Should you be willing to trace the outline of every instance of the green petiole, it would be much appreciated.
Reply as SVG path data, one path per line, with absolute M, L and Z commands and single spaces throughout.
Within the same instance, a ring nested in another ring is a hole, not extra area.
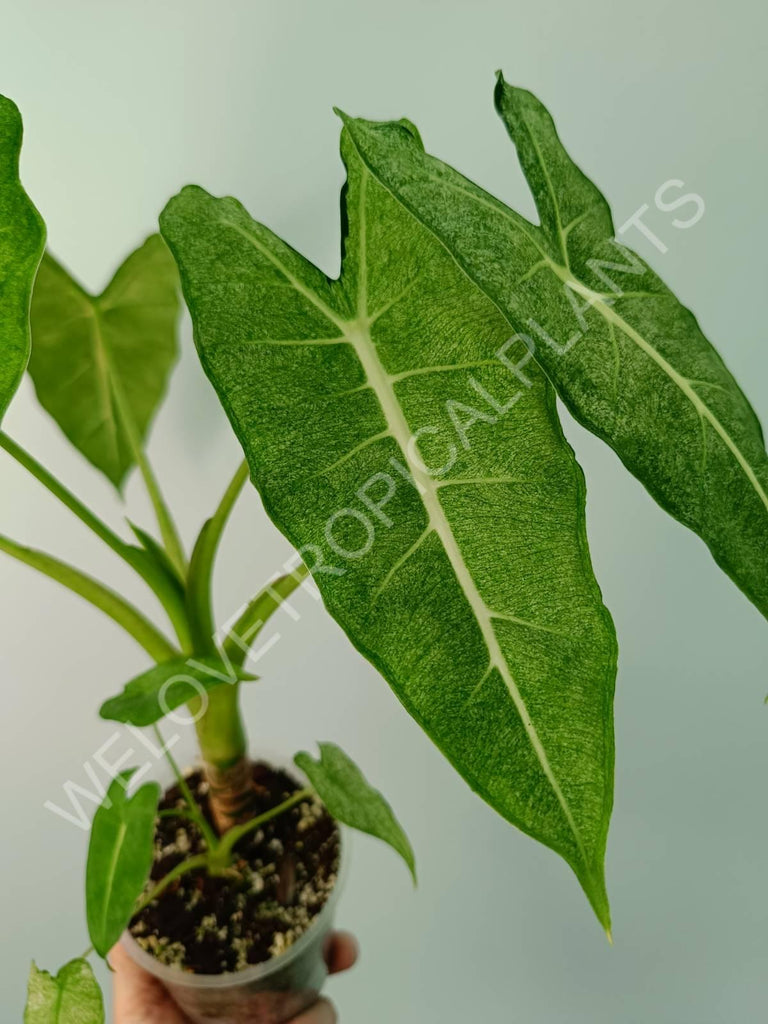
M 153 731 L 168 762 L 173 772 L 182 794 L 188 805 L 189 816 L 199 828 L 210 851 L 216 850 L 220 843 L 219 839 L 201 811 L 175 759 L 166 744 L 158 725 L 153 724 Z

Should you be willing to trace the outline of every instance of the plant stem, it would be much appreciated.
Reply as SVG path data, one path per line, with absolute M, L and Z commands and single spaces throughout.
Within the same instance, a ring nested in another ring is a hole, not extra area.
M 55 580 L 89 602 L 111 618 L 135 639 L 157 663 L 180 657 L 180 652 L 175 649 L 161 632 L 136 608 L 113 591 L 91 577 L 47 554 L 21 545 L 0 534 L 0 550 Z
M 81 501 L 48 470 L 4 432 L 0 431 L 0 446 L 72 512 L 85 525 L 140 575 L 153 591 L 165 609 L 184 649 L 189 649 L 190 637 L 185 605 L 181 596 L 169 583 L 164 573 L 159 572 L 153 560 L 143 551 L 127 543 Z
M 248 466 L 244 461 L 239 467 L 227 488 L 215 513 L 204 525 L 197 540 L 191 557 L 188 578 L 187 609 L 197 649 L 203 652 L 213 653 L 215 649 L 211 583 L 214 563 L 221 537 L 233 508 L 248 478 Z
M 163 818 L 185 818 L 197 824 L 199 823 L 196 815 L 190 811 L 182 808 L 175 807 L 159 810 L 156 817 Z
M 174 868 L 157 884 L 153 890 L 140 901 L 135 911 L 134 916 L 146 908 L 151 902 L 159 897 L 169 885 L 184 874 L 199 868 L 207 868 L 209 860 L 208 854 L 200 854 L 181 862 Z
M 208 853 L 196 855 L 180 863 L 161 879 L 151 892 L 142 898 L 134 912 L 134 916 L 143 910 L 156 899 L 176 880 L 183 875 L 199 868 L 204 868 L 212 874 L 220 874 L 230 865 L 234 846 L 245 836 L 305 800 L 313 796 L 313 790 L 308 787 L 295 793 L 284 802 L 244 824 L 231 829 L 215 848 L 209 849 Z
M 254 793 L 252 766 L 248 756 L 247 740 L 239 704 L 239 683 L 219 685 L 202 697 L 195 697 L 188 705 L 196 720 L 196 728 L 207 780 L 210 786 L 209 805 L 218 831 L 221 835 L 246 816 Z M 207 709 L 200 715 L 201 700 L 207 700 Z
M 214 867 L 222 867 L 228 864 L 232 853 L 233 847 L 245 836 L 296 805 L 313 796 L 314 791 L 310 788 L 305 788 L 295 793 L 289 798 L 279 805 L 241 825 L 231 828 L 221 840 L 218 848 L 211 860 Z
M 166 744 L 158 725 L 154 723 L 153 730 L 164 754 L 173 772 L 183 796 L 188 805 L 189 815 L 201 831 L 210 850 L 216 849 L 219 843 L 218 838 L 208 823 L 198 805 L 178 765 Z
M 137 461 L 154 509 L 167 554 L 183 579 L 186 575 L 187 567 L 186 559 L 179 535 L 169 509 L 162 495 L 156 478 L 147 457 L 139 446 L 136 450 Z
M 207 709 L 196 723 L 196 729 L 202 755 L 206 763 L 221 772 L 231 768 L 247 755 L 247 742 L 245 730 L 239 706 L 239 684 L 235 683 L 231 684 L 227 683 L 208 691 L 205 697 L 195 697 L 190 703 L 190 709 L 194 715 L 196 703 L 199 711 L 199 701 L 207 700 Z
M 231 684 L 215 688 L 207 694 L 208 707 L 198 719 L 202 698 L 195 698 L 188 706 L 197 719 L 196 727 L 207 776 L 211 788 L 210 805 L 217 828 L 222 835 L 242 821 L 254 792 L 251 766 L 247 756 L 247 741 L 239 706 L 239 684 Z M 263 625 L 287 597 L 306 579 L 308 572 L 303 565 L 294 572 L 271 583 L 248 605 L 223 644 L 224 659 L 241 668 L 250 646 Z
M 118 555 L 125 557 L 126 542 L 95 514 L 89 509 L 64 485 L 33 457 L 4 432 L 0 430 L 0 448 L 3 449 L 42 484 Z
M 260 631 L 272 615 L 281 605 L 309 576 L 309 572 L 304 565 L 300 565 L 292 573 L 282 576 L 266 586 L 248 605 L 227 635 L 223 644 L 223 652 L 233 665 L 241 667 L 246 659 L 249 650 Z
M 187 566 L 185 553 L 174 521 L 144 450 L 143 444 L 131 412 L 123 394 L 118 375 L 114 373 L 107 346 L 103 349 L 107 360 L 115 405 L 123 425 L 130 447 L 141 473 L 157 519 L 166 552 L 182 578 L 186 578 Z M 98 312 L 94 306 L 94 315 L 100 330 L 99 316 Z

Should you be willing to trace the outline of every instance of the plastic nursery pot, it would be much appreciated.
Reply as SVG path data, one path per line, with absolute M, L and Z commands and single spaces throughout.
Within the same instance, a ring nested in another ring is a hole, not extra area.
M 339 825 L 340 833 L 340 865 L 335 885 L 322 909 L 306 932 L 282 953 L 268 960 L 232 973 L 211 975 L 197 974 L 164 964 L 140 947 L 128 930 L 122 935 L 121 943 L 135 963 L 162 983 L 182 1011 L 196 1024 L 285 1024 L 316 1002 L 327 976 L 327 968 L 324 955 L 326 945 L 333 927 L 336 907 L 347 872 L 349 856 L 349 834 Z M 268 764 L 288 770 L 297 778 L 302 778 L 297 769 L 278 758 L 263 758 Z M 172 778 L 166 778 L 165 785 L 172 785 Z

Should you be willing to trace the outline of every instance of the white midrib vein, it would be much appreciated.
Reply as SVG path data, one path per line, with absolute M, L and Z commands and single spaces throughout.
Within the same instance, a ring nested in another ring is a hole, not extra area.
M 702 400 L 685 377 L 677 372 L 671 364 L 609 305 L 600 294 L 593 291 L 574 278 L 568 266 L 557 264 L 526 229 L 535 229 L 524 218 L 505 208 L 500 201 L 484 197 L 447 179 L 429 175 L 431 179 L 446 187 L 462 193 L 475 203 L 486 207 L 510 221 L 534 246 L 543 257 L 539 262 L 541 266 L 546 266 L 565 284 L 589 300 L 606 321 L 617 327 L 635 344 L 650 357 L 691 402 L 701 419 L 709 423 L 729 450 L 768 512 L 768 495 L 757 478 L 756 474 L 737 444 L 720 421 Z M 490 296 L 463 264 L 459 261 L 436 229 L 431 228 L 411 205 L 400 198 L 375 172 L 355 142 L 355 148 L 367 170 L 383 188 L 425 226 L 440 243 L 462 273 L 488 296 L 513 329 L 518 329 L 506 310 Z M 569 226 L 559 231 L 562 247 L 567 247 L 563 237 Z M 555 197 L 558 225 L 560 221 L 559 209 Z M 552 184 L 547 172 L 547 180 Z
M 582 284 L 570 275 L 564 268 L 553 267 L 557 276 L 571 288 L 589 301 L 592 306 L 596 308 L 605 320 L 617 327 L 654 361 L 690 401 L 702 421 L 707 422 L 715 431 L 732 454 L 767 510 L 768 510 L 768 495 L 762 486 L 753 469 L 734 440 L 723 425 L 697 393 L 687 378 L 677 372 L 673 366 L 637 331 L 621 317 L 603 297 Z
M 492 623 L 493 614 L 484 601 L 470 572 L 439 500 L 436 482 L 408 455 L 412 433 L 394 391 L 393 382 L 380 360 L 370 333 L 372 318 L 367 313 L 367 281 L 365 197 L 369 171 L 361 160 L 361 179 L 359 189 L 359 269 L 357 318 L 351 321 L 342 318 L 299 279 L 253 234 L 232 221 L 223 222 L 244 237 L 260 251 L 306 299 L 328 318 L 341 332 L 354 349 L 366 376 L 369 385 L 376 395 L 387 425 L 387 431 L 398 444 L 420 492 L 430 522 L 426 532 L 433 530 L 439 537 L 455 575 L 476 620 L 489 653 L 490 662 L 481 681 L 486 680 L 492 668 L 496 668 L 505 684 L 542 770 L 561 808 L 587 872 L 592 868 L 572 811 L 549 761 L 546 751 L 502 651 Z
M 657 364 L 693 405 L 701 422 L 708 422 L 732 454 L 767 510 L 768 498 L 753 469 L 732 437 L 691 386 L 692 382 L 682 375 L 662 356 L 660 352 L 618 314 L 602 295 L 591 290 L 573 277 L 569 265 L 566 233 L 563 228 L 558 195 L 554 187 L 545 158 L 534 132 L 525 116 L 521 114 L 521 119 L 533 147 L 548 188 L 553 207 L 561 250 L 566 266 L 562 267 L 548 260 L 550 268 L 563 283 L 587 299 L 607 322 L 618 328 Z
M 542 769 L 560 805 L 580 851 L 585 866 L 590 866 L 573 814 L 548 759 L 546 751 L 502 651 L 493 626 L 492 613 L 484 601 L 470 572 L 439 500 L 436 483 L 408 454 L 412 433 L 395 394 L 393 386 L 379 358 L 365 322 L 348 324 L 347 335 L 355 350 L 370 384 L 379 401 L 389 432 L 399 446 L 421 495 L 429 522 L 427 530 L 433 530 L 439 538 L 452 569 L 476 620 L 489 653 L 490 668 L 496 668 L 505 684 Z

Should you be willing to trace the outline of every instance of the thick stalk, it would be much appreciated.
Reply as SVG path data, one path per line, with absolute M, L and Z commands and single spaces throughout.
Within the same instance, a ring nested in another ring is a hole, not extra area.
M 245 730 L 239 704 L 239 684 L 225 684 L 190 702 L 190 710 L 197 719 L 196 728 L 207 780 L 210 787 L 210 807 L 217 829 L 222 834 L 248 818 L 254 792 L 254 786 Z M 200 701 L 206 701 L 205 711 Z
M 208 707 L 197 722 L 198 737 L 211 790 L 211 805 L 215 823 L 221 835 L 248 820 L 254 788 L 251 763 L 247 756 L 247 742 L 239 706 L 239 684 L 230 684 L 215 688 L 207 694 Z M 249 648 L 261 628 L 282 603 L 309 575 L 303 564 L 292 573 L 271 583 L 250 603 L 223 644 L 224 657 L 238 667 L 243 665 Z M 190 703 L 193 715 L 201 714 L 201 697 Z

